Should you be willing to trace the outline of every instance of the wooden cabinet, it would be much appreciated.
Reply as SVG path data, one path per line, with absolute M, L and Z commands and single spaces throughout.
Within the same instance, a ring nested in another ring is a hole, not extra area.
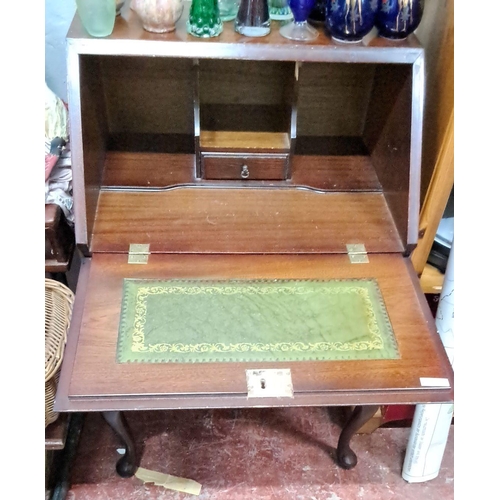
M 56 411 L 112 411 L 150 409 L 304 405 L 372 405 L 453 401 L 453 373 L 408 256 L 417 241 L 422 123 L 424 52 L 414 37 L 395 43 L 376 38 L 365 44 L 339 44 L 322 35 L 312 44 L 297 44 L 281 37 L 275 24 L 269 37 L 250 39 L 234 33 L 228 24 L 218 39 L 202 40 L 186 35 L 182 19 L 176 32 L 160 36 L 145 32 L 132 11 L 127 19 L 118 17 L 113 35 L 102 40 L 87 36 L 76 17 L 68 35 L 68 80 L 77 243 L 84 256 L 56 403 Z M 283 363 L 117 363 L 116 350 L 123 279 L 374 279 L 378 282 L 400 352 L 398 360 L 311 361 Z M 294 386 L 294 398 L 249 398 L 245 373 L 248 368 L 290 368 Z M 147 265 L 128 264 L 130 244 L 148 245 Z M 369 263 L 353 264 L 347 250 L 351 244 L 364 245 Z

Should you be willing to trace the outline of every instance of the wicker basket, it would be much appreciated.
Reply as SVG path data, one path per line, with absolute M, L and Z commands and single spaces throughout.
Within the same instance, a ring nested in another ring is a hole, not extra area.
M 62 362 L 64 349 L 71 317 L 74 299 L 74 294 L 68 287 L 57 281 L 45 278 L 45 283 L 45 428 L 57 419 L 58 414 L 53 411 L 53 407 L 57 386 L 59 371 Z

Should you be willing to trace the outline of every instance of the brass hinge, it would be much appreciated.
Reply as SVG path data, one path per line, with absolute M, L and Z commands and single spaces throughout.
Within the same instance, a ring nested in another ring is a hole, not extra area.
M 346 246 L 348 255 L 351 263 L 355 264 L 364 263 L 368 263 L 369 261 L 366 249 L 364 244 L 347 244 Z
M 128 263 L 131 264 L 147 264 L 149 255 L 150 254 L 149 250 L 150 244 L 129 244 Z

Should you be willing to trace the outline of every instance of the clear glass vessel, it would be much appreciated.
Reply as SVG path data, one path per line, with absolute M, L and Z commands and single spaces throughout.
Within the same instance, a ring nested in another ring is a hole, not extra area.
M 238 12 L 235 21 L 235 31 L 245 36 L 252 37 L 260 37 L 269 34 L 271 29 L 271 25 L 268 2 L 267 0 L 241 0 Z
M 219 10 L 220 16 L 222 21 L 225 22 L 230 21 L 235 19 L 238 11 L 240 0 L 218 0 Z

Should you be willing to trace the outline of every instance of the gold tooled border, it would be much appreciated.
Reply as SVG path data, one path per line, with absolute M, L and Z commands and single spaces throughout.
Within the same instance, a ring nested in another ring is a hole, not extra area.
M 152 295 L 167 294 L 185 294 L 194 295 L 202 293 L 227 295 L 241 293 L 243 288 L 229 285 L 207 286 L 192 285 L 190 286 L 167 286 L 139 287 L 137 292 L 131 351 L 145 353 L 225 353 L 248 352 L 291 352 L 362 351 L 383 349 L 384 344 L 373 306 L 366 288 L 358 286 L 354 286 L 334 288 L 326 288 L 322 291 L 330 294 L 353 293 L 360 295 L 367 310 L 369 334 L 371 338 L 367 341 L 349 342 L 318 342 L 314 343 L 294 342 L 260 343 L 199 343 L 195 344 L 173 343 L 162 343 L 145 345 L 145 327 L 147 311 L 147 298 Z M 280 293 L 301 294 L 317 292 L 307 287 L 269 286 L 258 286 L 246 285 L 244 293 L 271 294 Z

